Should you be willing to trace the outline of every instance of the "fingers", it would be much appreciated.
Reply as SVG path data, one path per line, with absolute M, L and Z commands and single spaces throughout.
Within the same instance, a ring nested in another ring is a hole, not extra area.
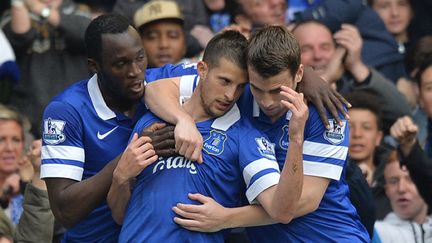
M 213 199 L 211 198 L 198 193 L 189 193 L 188 196 L 191 200 L 193 200 L 201 202 L 202 204 L 212 201 Z
M 179 145 L 178 144 L 181 142 L 178 140 L 176 140 L 176 149 L 179 154 L 192 161 L 197 161 L 201 163 L 202 163 L 202 157 L 201 153 L 203 141 L 184 141 Z M 178 146 L 181 146 L 178 150 Z
M 180 208 L 176 206 L 175 205 L 172 209 L 175 213 L 185 219 L 197 220 L 195 219 L 197 219 L 199 214 L 188 211 L 183 210 Z
M 178 218 L 179 217 L 174 217 L 174 222 L 178 224 L 184 228 L 192 231 L 203 232 L 207 232 L 205 231 L 198 226 L 200 226 L 200 222 L 198 221 L 186 219 Z
M 330 125 L 328 119 L 326 110 L 322 101 L 322 99 L 317 99 L 312 102 L 315 104 L 315 108 L 316 107 L 322 122 L 323 122 L 324 126 L 328 129 L 330 128 Z
M 178 209 L 188 213 L 199 213 L 203 210 L 201 210 L 201 205 L 185 204 L 179 203 L 173 208 L 178 208 Z
M 156 123 L 153 123 L 148 127 L 144 129 L 143 128 L 143 133 L 144 131 L 147 132 L 153 132 L 160 129 L 164 128 L 167 125 L 164 123 L 154 122 Z
M 152 141 L 153 146 L 155 150 L 160 150 L 173 149 L 171 150 L 175 151 L 175 140 L 172 138 L 168 139 L 166 139 L 159 142 L 154 141 L 153 143 Z
M 170 148 L 168 149 L 155 149 L 156 154 L 160 157 L 169 157 L 174 156 L 178 154 L 175 150 L 174 148 Z
M 159 141 L 157 140 L 162 140 L 170 138 L 174 138 L 174 126 L 167 126 L 160 129 L 153 131 L 147 131 L 143 130 L 143 131 L 141 134 L 141 136 L 147 136 L 151 138 L 154 140 Z

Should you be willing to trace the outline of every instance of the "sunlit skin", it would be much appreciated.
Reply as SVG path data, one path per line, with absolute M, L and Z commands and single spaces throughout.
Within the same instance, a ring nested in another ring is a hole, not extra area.
M 283 99 L 283 97 L 280 93 L 281 89 L 280 88 L 281 86 L 285 86 L 295 89 L 303 74 L 303 65 L 301 65 L 295 76 L 297 76 L 293 78 L 289 70 L 285 70 L 274 76 L 267 78 L 265 78 L 260 75 L 251 67 L 248 69 L 251 91 L 257 102 L 262 111 L 274 122 L 288 111 L 286 107 L 279 101 Z
M 388 197 L 390 201 L 392 208 L 396 215 L 405 220 L 412 220 L 420 224 L 424 223 L 426 218 L 427 210 L 427 206 L 424 201 L 419 194 L 416 186 L 411 179 L 408 171 L 405 166 L 401 167 L 399 161 L 395 161 L 387 164 L 384 170 L 385 186 L 385 190 Z
M 199 62 L 197 66 L 200 77 L 199 89 L 201 105 L 195 106 L 194 113 L 201 114 L 203 116 L 195 119 L 197 120 L 203 120 L 221 116 L 231 109 L 242 93 L 247 82 L 247 70 L 242 69 L 232 62 L 225 58 L 221 58 L 218 66 L 209 67 L 205 62 Z
M 430 119 L 432 116 L 432 65 L 431 65 L 423 72 L 420 78 L 421 82 L 420 83 L 420 102 L 424 110 L 427 114 Z
M 139 101 L 142 97 L 144 93 L 144 86 L 143 82 L 147 63 L 146 55 L 139 34 L 130 26 L 127 32 L 118 34 L 102 34 L 102 59 L 101 63 L 95 60 L 91 61 L 91 66 L 98 74 L 98 82 L 105 100 L 108 106 L 121 111 L 126 111 L 130 109 L 132 105 Z
M 247 16 L 251 19 L 254 24 L 263 25 L 269 24 L 272 25 L 281 25 L 285 24 L 285 20 L 287 5 L 285 0 L 240 0 L 239 2 L 241 5 Z
M 301 50 L 301 59 L 303 64 L 313 67 L 315 71 L 321 72 L 324 70 L 335 52 L 335 45 L 332 34 L 328 29 L 320 24 L 315 23 L 311 22 L 312 23 L 306 23 L 299 26 L 295 29 L 293 33 L 299 43 Z
M 373 171 L 374 167 L 373 160 L 374 154 L 376 147 L 380 144 L 383 134 L 379 129 L 376 115 L 370 111 L 365 109 L 352 108 L 348 110 L 350 131 L 350 140 L 349 151 L 350 157 L 354 160 L 359 163 L 366 163 Z
M 23 149 L 24 145 L 22 128 L 16 121 L 10 120 L 0 120 L 0 177 L 2 178 L 11 174 L 15 172 L 18 168 L 18 163 L 22 156 Z
M 184 56 L 186 52 L 186 46 L 185 37 L 182 26 L 179 22 L 167 20 L 159 21 L 153 23 L 147 24 L 141 33 L 142 41 L 147 54 L 148 62 L 149 67 L 160 67 L 164 65 L 169 63 L 174 64 L 179 62 Z
M 374 0 L 372 6 L 372 7 L 380 16 L 383 20 L 388 31 L 395 36 L 398 40 L 403 42 L 407 41 L 407 28 L 411 20 L 413 14 L 409 0 Z

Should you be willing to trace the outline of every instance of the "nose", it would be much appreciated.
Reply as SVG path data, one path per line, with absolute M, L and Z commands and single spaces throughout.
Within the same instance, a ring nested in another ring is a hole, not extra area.
M 362 132 L 361 129 L 355 126 L 351 126 L 350 128 L 350 132 L 352 137 L 360 137 L 362 136 Z
M 169 41 L 167 36 L 164 35 L 163 34 L 159 40 L 159 45 L 158 45 L 160 49 L 163 49 L 168 47 L 169 45 Z
M 399 12 L 399 10 L 398 6 L 394 5 L 393 4 L 390 8 L 391 14 L 393 16 L 397 16 Z
M 272 107 L 274 102 L 273 101 L 271 98 L 272 97 L 268 94 L 264 94 L 262 98 L 260 103 L 261 103 L 262 108 L 264 109 L 268 109 Z
M 397 188 L 399 193 L 404 193 L 406 191 L 407 185 L 407 181 L 405 179 L 401 179 L 398 184 L 398 188 Z
M 142 70 L 140 66 L 140 64 L 135 61 L 133 61 L 130 66 L 128 73 L 128 76 L 131 77 L 135 77 L 142 72 Z
M 225 95 L 225 99 L 230 102 L 234 101 L 236 94 L 237 89 L 234 87 L 230 87 L 226 90 Z

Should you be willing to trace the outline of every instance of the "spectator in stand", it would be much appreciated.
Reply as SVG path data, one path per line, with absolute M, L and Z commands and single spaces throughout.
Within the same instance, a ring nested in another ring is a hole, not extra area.
M 46 186 L 44 181 L 40 179 L 41 144 L 42 145 L 41 140 L 34 140 L 31 145 L 27 155 L 30 161 L 34 171 L 32 181 L 26 185 L 24 196 L 24 206 L 23 204 L 24 211 L 15 231 L 14 238 L 17 242 L 58 242 L 53 238 L 54 230 L 54 217 L 50 208 Z
M 134 24 L 140 34 L 148 60 L 148 67 L 161 67 L 166 64 L 176 64 L 182 62 L 186 52 L 185 36 L 183 28 L 184 24 L 184 19 L 179 7 L 175 1 L 159 0 L 151 1 L 145 4 L 135 13 L 134 20 Z M 158 8 L 158 12 L 154 10 Z
M 371 188 L 375 203 L 377 219 L 382 219 L 391 209 L 387 198 L 384 192 L 382 170 L 382 165 L 388 155 L 388 150 L 386 146 L 380 146 L 383 137 L 381 115 L 380 107 L 375 95 L 369 91 L 357 91 L 346 95 L 347 100 L 353 105 L 348 111 L 350 118 L 349 122 L 350 128 L 350 143 L 349 148 L 350 160 L 358 165 L 362 171 Z
M 182 12 L 184 16 L 184 26 L 186 37 L 186 42 L 187 48 L 186 57 L 192 57 L 199 54 L 204 48 L 201 43 L 203 41 L 199 39 L 198 40 L 196 35 L 192 35 L 191 32 L 195 25 L 199 25 L 208 26 L 208 20 L 205 7 L 201 0 L 176 0 L 177 4 L 182 7 Z M 124 16 L 129 19 L 132 24 L 135 11 L 151 0 L 137 0 L 133 1 L 127 0 L 117 0 L 117 1 L 114 7 L 113 12 Z M 212 35 L 212 31 L 208 28 L 205 33 L 208 35 Z M 208 40 L 211 38 L 206 36 L 205 39 Z
M 375 222 L 376 232 L 374 242 L 391 243 L 407 243 L 428 242 L 432 242 L 432 217 L 427 215 L 428 210 L 428 206 L 420 195 L 415 184 L 412 181 L 410 174 L 405 165 L 401 166 L 398 160 L 396 151 L 393 151 L 388 159 L 384 169 L 385 185 L 385 191 L 391 203 L 392 211 L 381 221 Z
M 432 101 L 432 93 L 430 87 L 432 87 L 432 57 L 428 57 L 420 66 L 416 75 L 416 81 L 418 84 L 420 92 L 420 100 L 428 117 L 428 133 L 424 152 L 416 139 L 418 127 L 409 117 L 400 118 L 391 128 L 391 134 L 399 143 L 399 149 L 401 157 L 401 161 L 408 169 L 414 182 L 415 182 L 420 193 L 428 205 L 432 206 L 432 192 L 429 188 L 432 183 L 431 133 Z
M 390 33 L 388 33 L 382 20 L 374 10 L 364 4 L 362 0 L 348 0 L 344 1 L 332 0 L 320 0 L 314 1 L 300 0 L 300 4 L 298 1 L 291 0 L 296 3 L 297 13 L 293 13 L 294 18 L 292 21 L 297 23 L 309 20 L 316 20 L 323 23 L 334 33 L 340 30 L 344 23 L 354 25 L 358 30 L 363 40 L 361 56 L 363 62 L 369 66 L 373 67 L 383 74 L 387 78 L 395 83 L 401 77 L 405 75 L 403 64 L 403 57 L 398 51 L 397 43 Z
M 5 209 L 5 213 L 14 225 L 18 224 L 22 211 L 23 196 L 22 193 L 24 188 L 21 180 L 19 162 L 23 158 L 24 142 L 24 134 L 29 131 L 30 126 L 29 122 L 20 114 L 16 111 L 0 104 L 0 200 L 1 206 Z
M 11 104 L 15 106 L 24 114 L 28 114 L 33 126 L 33 133 L 39 137 L 39 128 L 43 109 L 52 97 L 75 81 L 88 76 L 87 60 L 85 55 L 84 32 L 90 21 L 90 14 L 79 10 L 78 5 L 69 0 L 13 0 L 10 13 L 5 18 L 5 25 L 3 29 L 14 50 L 22 75 L 19 84 L 14 88 L 11 98 Z
M 413 16 L 413 12 L 411 6 L 411 0 L 368 0 L 369 5 L 377 12 L 383 21 L 385 25 L 388 32 L 394 36 L 398 43 L 398 50 L 401 54 L 405 54 L 409 40 L 408 37 L 408 27 Z
M 320 73 L 323 78 L 332 84 L 336 84 L 339 90 L 344 94 L 354 90 L 363 89 L 373 90 L 378 95 L 379 103 L 383 104 L 382 108 L 383 116 L 383 130 L 386 135 L 390 127 L 396 120 L 399 117 L 410 114 L 410 109 L 404 98 L 397 90 L 395 85 L 385 78 L 377 71 L 373 68 L 366 65 L 361 59 L 362 39 L 356 27 L 351 25 L 346 24 L 342 25 L 342 29 L 336 33 L 333 38 L 331 32 L 326 26 L 319 22 L 312 20 L 299 23 L 293 31 L 293 33 L 299 42 L 302 52 L 302 63 L 311 66 Z M 337 43 L 340 47 L 335 47 Z
M 405 66 L 409 75 L 409 79 L 404 82 L 398 82 L 398 90 L 405 95 L 412 109 L 413 119 L 415 123 L 419 128 L 418 136 L 418 140 L 421 147 L 424 147 L 428 131 L 427 130 L 427 121 L 428 119 L 426 114 L 422 107 L 423 106 L 420 101 L 419 90 L 418 84 L 414 80 L 419 68 L 424 61 L 429 57 L 427 56 L 432 56 L 432 36 L 425 36 L 420 39 L 409 48 L 405 56 Z

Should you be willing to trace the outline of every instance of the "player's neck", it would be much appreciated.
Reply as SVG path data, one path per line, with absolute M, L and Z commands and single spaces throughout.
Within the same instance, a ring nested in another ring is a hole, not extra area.
M 211 118 L 205 111 L 203 107 L 203 105 L 201 101 L 199 91 L 195 91 L 189 100 L 183 104 L 183 109 L 193 118 L 195 122 L 199 122 L 210 119 Z

